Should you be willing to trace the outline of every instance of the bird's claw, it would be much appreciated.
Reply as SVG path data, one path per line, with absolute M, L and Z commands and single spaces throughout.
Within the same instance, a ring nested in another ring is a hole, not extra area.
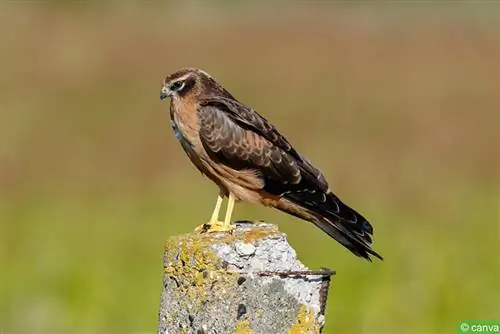
M 195 228 L 195 232 L 200 233 L 206 233 L 225 232 L 231 232 L 234 228 L 234 226 L 230 224 L 226 224 L 226 223 L 219 221 L 215 221 L 217 222 L 209 222 L 201 225 Z

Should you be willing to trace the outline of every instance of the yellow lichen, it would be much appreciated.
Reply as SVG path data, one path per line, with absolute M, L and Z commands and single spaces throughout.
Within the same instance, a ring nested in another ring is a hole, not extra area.
M 213 242 L 205 236 L 195 235 L 187 235 L 169 239 L 165 245 L 166 264 L 165 273 L 171 277 L 177 283 L 180 293 L 185 294 L 193 301 L 197 301 L 199 305 L 206 299 L 206 294 L 208 290 L 214 290 L 225 291 L 225 285 L 233 284 L 235 279 L 236 275 L 223 269 L 222 265 L 214 252 L 210 246 Z
M 245 320 L 240 320 L 237 324 L 235 330 L 235 334 L 251 334 L 253 333 L 249 322 L 247 319 L 243 319 Z
M 240 238 L 243 239 L 244 242 L 248 243 L 265 238 L 269 236 L 275 235 L 279 233 L 279 231 L 273 226 L 272 228 L 266 227 L 254 227 L 251 229 L 243 232 Z
M 313 310 L 307 308 L 304 304 L 300 309 L 297 316 L 296 323 L 289 329 L 288 334 L 300 334 L 307 333 L 305 334 L 314 333 L 320 333 L 320 326 L 317 322 L 315 318 L 315 314 Z
M 208 233 L 198 234 L 194 233 L 173 237 L 167 240 L 165 244 L 165 274 L 178 285 L 177 293 L 190 298 L 178 298 L 186 303 L 185 308 L 194 308 L 199 309 L 210 298 L 220 298 L 235 286 L 239 275 L 226 269 L 211 246 L 218 244 L 233 244 L 237 241 L 252 242 L 279 233 L 279 231 L 275 228 L 253 226 L 249 229 L 231 234 L 227 233 L 218 233 L 214 234 Z

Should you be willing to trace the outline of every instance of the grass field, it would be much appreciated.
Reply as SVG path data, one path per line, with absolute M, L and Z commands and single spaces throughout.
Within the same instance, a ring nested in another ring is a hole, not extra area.
M 300 5 L 283 8 L 277 3 L 267 8 L 251 6 L 161 6 L 129 2 L 113 5 L 14 3 L 0 5 L 0 227 L 0 333 L 154 333 L 161 288 L 162 242 L 170 235 L 188 232 L 210 216 L 217 189 L 192 167 L 170 130 L 167 102 L 158 100 L 161 78 L 181 67 L 194 66 L 207 70 L 242 101 L 249 104 L 274 123 L 302 153 L 323 170 L 336 194 L 364 214 L 375 226 L 375 247 L 387 260 L 371 264 L 356 258 L 312 225 L 265 208 L 238 205 L 233 219 L 262 219 L 279 224 L 305 264 L 314 268 L 325 266 L 338 272 L 331 285 L 325 333 L 453 333 L 461 319 L 500 319 L 499 287 L 500 127 L 500 13 L 493 5 L 417 5 L 354 6 Z

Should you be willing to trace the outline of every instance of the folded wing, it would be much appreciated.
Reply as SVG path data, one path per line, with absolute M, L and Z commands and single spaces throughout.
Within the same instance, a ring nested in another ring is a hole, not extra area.
M 269 195 L 279 196 L 282 200 L 275 205 L 279 209 L 312 222 L 355 254 L 368 259 L 370 254 L 382 258 L 371 249 L 373 229 L 366 219 L 345 204 L 328 189 L 328 184 L 323 174 L 295 150 L 276 128 L 254 110 L 232 99 L 217 97 L 202 99 L 199 104 L 198 115 L 200 123 L 200 139 L 210 158 L 216 162 L 237 170 L 252 170 L 261 180 L 258 186 Z

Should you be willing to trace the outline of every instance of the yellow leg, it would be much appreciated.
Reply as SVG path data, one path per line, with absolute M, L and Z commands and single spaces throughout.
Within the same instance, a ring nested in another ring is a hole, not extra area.
M 231 218 L 235 203 L 235 198 L 233 194 L 231 193 L 230 193 L 225 217 L 224 223 L 225 227 L 226 225 L 229 229 L 231 225 Z
M 230 213 L 226 212 L 226 221 L 222 222 L 218 220 L 220 209 L 222 204 L 223 198 L 219 195 L 213 212 L 209 222 L 197 227 L 194 231 L 202 233 L 207 232 L 222 232 L 231 231 L 233 227 L 228 224 L 225 223 L 230 220 Z M 230 194 L 228 205 L 228 210 L 230 209 L 232 213 L 234 205 L 234 197 Z M 232 205 L 231 203 L 232 200 Z
M 223 198 L 219 195 L 218 195 L 216 204 L 213 212 L 208 224 L 210 225 L 217 224 L 220 210 L 223 200 Z

